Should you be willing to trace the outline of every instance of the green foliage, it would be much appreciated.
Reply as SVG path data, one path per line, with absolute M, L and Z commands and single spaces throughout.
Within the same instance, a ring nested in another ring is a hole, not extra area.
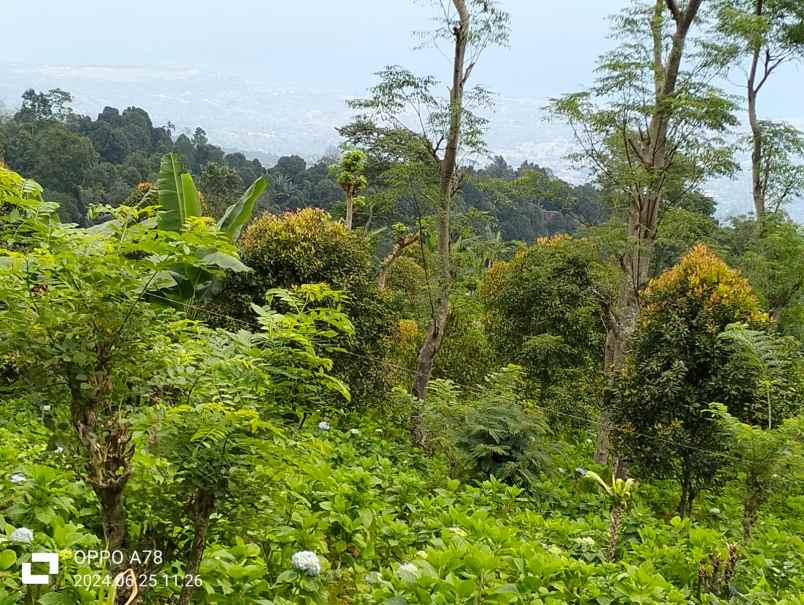
M 593 368 L 601 366 L 604 337 L 603 327 L 600 320 L 601 309 L 610 300 L 614 282 L 612 272 L 598 258 L 595 242 L 588 239 L 574 239 L 559 236 L 549 239 L 541 239 L 532 246 L 519 250 L 511 261 L 495 263 L 485 276 L 480 291 L 485 308 L 484 321 L 492 342 L 502 359 L 522 364 L 532 376 L 547 381 L 555 378 L 569 368 Z
M 801 416 L 786 420 L 777 428 L 764 429 L 748 424 L 742 423 L 729 413 L 723 404 L 713 404 L 712 410 L 717 419 L 731 438 L 731 450 L 736 456 L 735 470 L 742 471 L 745 475 L 743 490 L 743 537 L 746 542 L 750 540 L 753 527 L 761 506 L 766 503 L 774 489 L 784 486 L 787 480 L 798 481 L 803 474 L 804 420 Z
M 632 346 L 631 359 L 615 391 L 613 416 L 618 426 L 618 440 L 628 460 L 638 467 L 641 476 L 676 477 L 683 488 L 679 511 L 683 517 L 699 491 L 713 482 L 724 459 L 718 453 L 727 443 L 719 435 L 708 411 L 710 402 L 721 401 L 742 418 L 751 419 L 758 386 L 745 366 L 720 344 L 719 335 L 733 322 L 745 322 L 757 329 L 765 328 L 767 320 L 746 280 L 703 245 L 697 245 L 674 267 L 652 281 L 645 292 L 640 327 Z M 658 439 L 663 447 L 655 446 Z
M 279 215 L 264 214 L 246 229 L 241 240 L 242 259 L 253 271 L 230 279 L 217 306 L 212 307 L 213 317 L 230 316 L 237 321 L 251 321 L 251 304 L 264 305 L 266 292 L 276 287 L 289 288 L 306 284 L 324 283 L 344 293 L 345 297 L 337 302 L 354 322 L 354 336 L 339 340 L 342 351 L 334 354 L 337 375 L 347 381 L 356 403 L 365 403 L 380 396 L 386 388 L 381 362 L 385 349 L 384 339 L 390 332 L 393 319 L 388 306 L 376 289 L 368 245 L 362 236 L 333 221 L 325 211 L 306 209 L 298 212 Z
M 548 430 L 540 410 L 524 394 L 523 370 L 516 366 L 508 366 L 486 377 L 484 383 L 462 393 L 451 381 L 435 379 L 422 411 L 426 436 L 426 448 L 446 453 L 458 473 L 481 481 L 493 477 L 510 483 L 534 483 L 541 473 L 549 471 L 553 447 L 547 440 Z
M 773 319 L 777 321 L 780 329 L 783 333 L 795 336 L 800 340 L 804 334 L 804 289 L 801 277 L 804 272 L 804 235 L 800 226 L 789 220 L 770 215 L 763 218 L 760 237 L 756 236 L 758 225 L 753 221 L 734 223 L 734 237 L 745 237 L 745 242 L 729 242 L 734 254 L 734 261 L 749 281 Z

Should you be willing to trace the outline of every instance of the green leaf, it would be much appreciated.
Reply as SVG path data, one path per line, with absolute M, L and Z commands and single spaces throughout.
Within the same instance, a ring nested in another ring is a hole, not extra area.
M 220 268 L 237 272 L 245 272 L 250 271 L 250 268 L 243 264 L 240 260 L 233 256 L 222 252 L 213 252 L 204 256 L 201 260 L 202 264 L 209 266 L 215 266 Z
M 158 177 L 158 184 L 159 190 L 158 201 L 163 210 L 158 217 L 158 228 L 168 231 L 181 232 L 186 219 L 191 216 L 198 216 L 200 212 L 200 203 L 197 191 L 189 174 L 182 174 L 182 168 L 180 162 L 175 154 L 170 153 L 163 156 Z
M 218 223 L 218 228 L 226 233 L 233 242 L 237 240 L 243 227 L 248 221 L 252 215 L 257 201 L 268 187 L 268 180 L 264 177 L 259 177 L 252 184 L 243 194 L 237 202 L 227 208 L 223 216 Z
M 13 566 L 17 559 L 16 553 L 11 550 L 5 550 L 0 553 L 0 570 L 5 570 L 10 568 Z
M 200 198 L 192 177 L 188 172 L 181 175 L 181 180 L 183 196 L 183 205 L 185 213 L 184 220 L 189 217 L 201 216 L 201 207 Z

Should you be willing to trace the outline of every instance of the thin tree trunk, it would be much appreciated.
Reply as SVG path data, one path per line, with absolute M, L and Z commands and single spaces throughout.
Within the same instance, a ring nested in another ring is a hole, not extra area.
M 682 480 L 681 488 L 682 486 L 681 495 L 679 501 L 678 510 L 678 514 L 682 519 L 686 517 L 687 513 L 687 509 L 690 490 L 690 486 L 689 479 L 685 470 L 685 474 Z
M 87 472 L 86 480 L 97 496 L 101 509 L 101 517 L 106 546 L 109 551 L 122 551 L 127 561 L 128 538 L 125 507 L 123 499 L 124 491 L 131 473 L 131 461 L 134 452 L 128 427 L 117 415 L 112 414 L 105 419 L 99 419 L 100 410 L 107 410 L 112 407 L 111 401 L 112 383 L 109 373 L 105 371 L 107 356 L 99 350 L 99 364 L 86 389 L 82 389 L 82 383 L 76 379 L 72 372 L 67 372 L 71 395 L 71 418 L 86 456 Z
M 749 478 L 747 481 L 747 493 L 743 500 L 743 512 L 742 521 L 744 542 L 747 544 L 751 539 L 753 525 L 758 517 L 758 513 L 760 508 L 767 498 L 763 492 L 762 488 Z
M 419 240 L 419 233 L 411 235 L 402 235 L 397 239 L 391 252 L 382 260 L 376 281 L 378 290 L 382 291 L 386 289 L 387 276 L 390 269 L 393 264 L 402 254 L 407 247 Z
M 353 217 L 353 212 L 354 204 L 353 195 L 347 191 L 346 202 L 346 213 L 345 224 L 347 229 L 350 230 L 352 229 Z
M 609 540 L 607 550 L 607 560 L 613 562 L 616 558 L 616 548 L 619 540 L 619 536 L 622 524 L 624 512 L 624 508 L 616 504 L 612 509 L 610 515 Z
M 184 582 L 178 605 L 188 605 L 195 589 L 194 576 L 198 573 L 205 548 L 207 533 L 209 528 L 210 518 L 215 506 L 215 498 L 210 494 L 205 492 L 197 494 L 192 509 L 192 516 L 194 535 L 185 571 Z
M 621 261 L 623 275 L 615 305 L 608 314 L 604 370 L 612 382 L 623 367 L 628 345 L 636 329 L 640 308 L 640 292 L 647 283 L 656 236 L 659 209 L 663 196 L 668 163 L 666 150 L 669 121 L 672 116 L 672 105 L 668 101 L 675 92 L 687 35 L 703 0 L 688 0 L 685 11 L 680 10 L 674 0 L 655 0 L 654 16 L 651 26 L 653 41 L 654 86 L 655 90 L 654 109 L 649 122 L 647 137 L 634 140 L 631 135 L 626 135 L 623 148 L 652 175 L 652 181 L 643 186 L 631 186 L 626 192 L 630 199 L 627 230 L 628 244 Z M 612 424 L 604 408 L 599 424 L 595 456 L 596 463 L 606 464 L 609 460 Z M 669 51 L 665 61 L 662 28 L 662 22 L 665 9 L 669 10 L 676 24 Z
M 763 181 L 762 169 L 763 147 L 762 134 L 757 111 L 757 99 L 759 91 L 757 84 L 757 76 L 760 59 L 761 47 L 757 45 L 753 48 L 747 83 L 747 98 L 749 122 L 752 135 L 752 192 L 756 219 L 759 224 L 765 213 L 766 199 L 766 193 Z M 764 8 L 764 0 L 756 0 L 755 13 L 758 17 L 762 16 Z
M 450 91 L 450 120 L 443 160 L 439 162 L 440 182 L 439 208 L 437 215 L 438 298 L 425 339 L 418 356 L 416 373 L 412 388 L 412 394 L 419 400 L 425 400 L 428 383 L 432 374 L 433 363 L 441 345 L 449 317 L 449 298 L 451 279 L 450 244 L 450 208 L 452 200 L 462 120 L 464 86 L 474 65 L 465 68 L 465 56 L 469 38 L 470 16 L 464 0 L 452 0 L 459 16 L 459 21 L 453 26 L 454 42 L 454 51 L 452 85 Z M 420 444 L 421 436 L 421 415 L 414 411 L 412 422 L 414 443 Z

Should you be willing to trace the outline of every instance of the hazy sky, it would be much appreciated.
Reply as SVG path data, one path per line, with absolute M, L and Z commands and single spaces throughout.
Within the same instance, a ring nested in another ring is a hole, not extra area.
M 433 12 L 426 1 L 392 0 L 139 0 L 127 2 L 104 0 L 2 0 L 0 55 L 3 61 L 20 63 L 184 66 L 248 76 L 263 82 L 293 83 L 306 87 L 333 87 L 359 94 L 371 81 L 371 74 L 384 65 L 397 63 L 433 73 L 443 73 L 445 58 L 432 51 L 413 51 L 412 30 L 427 29 Z M 489 51 L 477 73 L 477 81 L 504 95 L 546 97 L 577 89 L 591 81 L 595 57 L 608 46 L 606 16 L 624 6 L 627 0 L 504 0 L 500 3 L 512 14 L 511 49 Z M 765 110 L 780 118 L 799 118 L 802 114 L 800 99 L 804 97 L 804 78 L 801 70 L 792 68 L 778 77 L 763 102 Z

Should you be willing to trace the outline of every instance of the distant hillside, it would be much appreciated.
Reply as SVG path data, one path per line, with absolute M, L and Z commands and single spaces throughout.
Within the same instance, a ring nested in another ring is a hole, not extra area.
M 339 143 L 335 128 L 347 122 L 350 115 L 345 103 L 347 98 L 363 95 L 363 90 L 308 89 L 181 68 L 172 69 L 144 67 L 21 65 L 0 65 L 0 99 L 9 109 L 19 105 L 19 92 L 29 87 L 40 89 L 61 88 L 74 93 L 76 111 L 90 115 L 98 113 L 107 105 L 123 107 L 133 104 L 147 109 L 155 124 L 176 123 L 176 133 L 190 136 L 197 125 L 202 125 L 211 139 L 224 150 L 244 150 L 268 166 L 281 156 L 298 155 L 313 162 Z M 570 183 L 582 184 L 589 176 L 567 163 L 566 156 L 574 147 L 572 134 L 562 123 L 546 122 L 542 110 L 545 98 L 497 97 L 496 109 L 491 118 L 488 142 L 493 155 L 503 155 L 513 166 L 528 161 L 549 167 L 555 175 Z M 718 202 L 718 216 L 726 216 L 751 211 L 750 184 L 745 171 L 734 180 L 723 179 L 711 182 L 706 189 Z M 794 216 L 804 220 L 804 199 L 790 209 Z M 800 127 L 804 127 L 804 116 L 787 116 Z

